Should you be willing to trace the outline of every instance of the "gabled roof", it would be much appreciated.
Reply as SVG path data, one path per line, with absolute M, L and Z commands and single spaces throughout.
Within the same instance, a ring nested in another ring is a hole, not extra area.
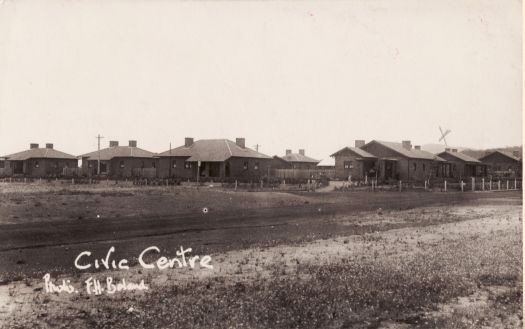
M 521 161 L 521 159 L 508 152 L 503 151 L 499 150 L 495 150 L 495 151 L 489 153 L 479 159 L 481 161 L 487 157 L 495 153 L 498 153 L 515 161 Z
M 307 156 L 303 155 L 299 153 L 292 153 L 281 157 L 281 159 L 282 159 L 288 162 L 296 162 L 315 163 L 319 163 L 320 161 Z
M 105 148 L 100 150 L 100 159 L 105 161 L 110 160 L 114 158 L 126 157 L 137 158 L 152 158 L 156 155 L 154 153 L 141 149 L 137 147 L 123 146 L 116 146 Z M 79 156 L 83 158 L 88 158 L 88 160 L 99 160 L 99 151 L 94 151 L 83 155 Z
M 337 155 L 346 151 L 352 152 L 359 156 L 363 158 L 377 158 L 377 157 L 359 148 L 353 147 L 344 147 L 344 148 L 338 151 L 331 155 L 331 157 L 333 157 Z
M 35 148 L 4 156 L 7 160 L 16 161 L 22 161 L 33 158 L 56 159 L 67 159 L 76 160 L 75 156 L 50 148 Z
M 373 143 L 377 143 L 394 151 L 407 158 L 414 159 L 418 159 L 431 160 L 445 162 L 447 161 L 434 154 L 423 150 L 419 150 L 412 148 L 409 150 L 403 147 L 402 143 L 390 142 L 374 140 L 367 144 Z
M 233 141 L 226 139 L 204 139 L 195 141 L 190 147 L 182 146 L 161 153 L 157 156 L 164 157 L 190 157 L 185 161 L 196 162 L 194 161 L 217 162 L 221 162 L 233 157 L 253 158 L 266 159 L 271 159 L 271 157 L 248 148 L 242 148 Z
M 442 157 L 445 154 L 456 158 L 464 162 L 468 163 L 477 164 L 481 163 L 480 161 L 466 154 L 459 152 L 454 152 L 446 151 L 438 154 L 438 156 Z

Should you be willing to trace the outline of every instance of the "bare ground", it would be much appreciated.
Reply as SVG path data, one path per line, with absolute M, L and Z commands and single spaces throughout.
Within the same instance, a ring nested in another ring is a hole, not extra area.
M 306 198 L 310 207 L 322 205 L 320 214 L 306 216 L 298 211 L 284 214 L 276 209 L 267 216 L 257 212 L 246 220 L 246 227 L 227 230 L 211 230 L 198 233 L 176 233 L 167 236 L 129 237 L 123 240 L 71 245 L 78 237 L 67 238 L 63 244 L 34 249 L 24 240 L 9 241 L 8 235 L 1 238 L 8 244 L 22 243 L 17 249 L 0 252 L 0 259 L 9 265 L 0 266 L 4 284 L 0 286 L 0 322 L 6 328 L 352 328 L 522 328 L 522 243 L 521 194 L 493 194 L 443 205 L 448 199 L 441 199 L 440 204 L 413 207 L 406 194 L 393 193 L 375 201 L 370 197 L 374 211 L 359 207 L 354 211 L 345 207 L 348 195 L 332 195 L 333 212 L 322 214 L 330 207 L 316 196 L 292 195 L 290 199 Z M 135 265 L 131 270 L 82 273 L 71 271 L 72 257 L 82 250 L 94 248 L 105 250 L 114 243 L 126 258 L 137 254 L 145 246 L 155 244 L 168 256 L 181 245 L 212 254 L 214 270 L 197 269 L 144 270 Z M 148 292 L 121 292 L 114 295 L 87 296 L 82 290 L 79 294 L 48 294 L 43 291 L 41 275 L 48 270 L 56 277 L 82 282 L 91 275 L 101 279 L 110 276 L 135 281 L 143 279 L 152 286 Z M 19 271 L 16 278 L 8 275 L 19 260 L 33 267 L 30 255 L 44 259 L 40 272 Z M 62 262 L 69 265 L 56 272 L 43 255 L 65 248 L 71 249 Z M 385 206 L 378 208 L 379 201 L 400 199 L 400 207 Z M 349 193 L 355 199 L 365 200 L 367 196 Z M 205 248 L 198 246 L 208 241 L 217 242 Z M 28 249 L 33 251 L 14 259 L 12 253 L 24 254 Z M 235 222 L 245 222 L 240 215 Z M 212 219 L 205 217 L 200 225 Z M 257 227 L 262 221 L 268 225 Z

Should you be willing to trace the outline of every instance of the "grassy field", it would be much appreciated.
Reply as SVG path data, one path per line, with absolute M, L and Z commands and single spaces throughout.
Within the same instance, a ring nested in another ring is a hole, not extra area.
M 231 192 L 216 189 L 162 188 L 75 189 L 51 188 L 36 191 L 5 187 L 0 195 L 2 224 L 0 260 L 0 322 L 3 328 L 522 328 L 522 205 L 520 192 L 483 193 L 319 193 Z M 80 282 L 91 276 L 103 279 L 109 276 L 134 281 L 145 280 L 151 288 L 144 292 L 122 292 L 114 295 L 52 294 L 43 291 L 42 273 L 52 273 L 53 277 Z M 195 253 L 212 255 L 214 270 L 175 269 L 160 271 L 140 268 L 133 257 L 148 245 L 157 245 L 165 255 L 173 255 L 181 245 L 194 248 Z M 74 271 L 72 261 L 81 250 L 91 250 L 100 258 L 112 245 L 134 265 L 130 270 Z M 92 218 L 90 214 L 105 214 L 103 219 Z M 206 214 L 201 213 L 204 206 L 211 210 Z

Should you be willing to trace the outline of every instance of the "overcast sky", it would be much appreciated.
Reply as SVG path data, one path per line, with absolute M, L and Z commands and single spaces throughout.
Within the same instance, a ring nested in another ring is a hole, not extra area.
M 283 155 L 286 149 L 306 149 L 306 154 L 321 159 L 358 139 L 398 141 L 409 139 L 414 144 L 438 143 L 440 125 L 452 130 L 447 142 L 456 146 L 483 148 L 521 144 L 521 73 L 521 1 L 395 0 L 312 2 L 283 2 L 53 1 L 5 1 L 0 6 L 0 155 L 25 150 L 31 142 L 55 144 L 55 148 L 76 155 L 96 150 L 96 134 L 104 135 L 103 146 L 113 139 L 125 145 L 129 139 L 138 139 L 138 146 L 158 153 L 182 144 L 186 135 L 196 139 L 245 137 L 247 146 L 262 145 L 260 151 L 269 155 Z

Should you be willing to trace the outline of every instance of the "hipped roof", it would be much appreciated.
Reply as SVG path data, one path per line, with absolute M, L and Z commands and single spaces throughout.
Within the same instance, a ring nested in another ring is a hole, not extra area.
M 459 152 L 455 152 L 445 151 L 446 152 L 439 153 L 438 156 L 443 156 L 441 155 L 446 154 L 456 158 L 464 162 L 473 164 L 477 164 L 481 163 L 480 161 L 463 153 Z
M 164 157 L 189 157 L 186 161 L 194 162 L 198 161 L 207 162 L 222 162 L 232 157 L 264 159 L 271 159 L 271 157 L 246 147 L 242 148 L 233 141 L 226 139 L 204 139 L 193 142 L 193 144 L 187 147 L 184 145 L 161 153 L 157 156 Z
M 307 156 L 303 155 L 299 153 L 292 153 L 281 157 L 281 159 L 282 159 L 288 162 L 296 162 L 315 163 L 319 163 L 320 161 Z
M 135 158 L 154 158 L 155 154 L 146 150 L 141 149 L 137 147 L 123 146 L 116 146 L 105 148 L 100 150 L 100 159 L 105 161 L 110 160 L 114 158 L 128 157 Z M 79 156 L 83 158 L 88 158 L 88 160 L 99 160 L 99 151 L 94 151 L 83 155 Z
M 390 142 L 374 140 L 367 144 L 373 143 L 377 143 L 394 151 L 405 157 L 412 159 L 418 159 L 431 160 L 445 162 L 447 161 L 434 154 L 423 150 L 419 150 L 412 148 L 409 150 L 403 147 L 402 143 Z
M 35 148 L 4 156 L 6 159 L 12 161 L 22 161 L 33 158 L 48 159 L 69 159 L 76 160 L 75 156 L 50 148 Z

